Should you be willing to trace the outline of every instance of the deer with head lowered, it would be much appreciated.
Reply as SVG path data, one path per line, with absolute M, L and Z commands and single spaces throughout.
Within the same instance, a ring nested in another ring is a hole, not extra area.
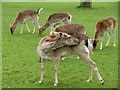
M 70 21 L 71 23 L 72 17 L 69 13 L 56 13 L 51 15 L 50 15 L 47 20 L 44 26 L 39 29 L 39 35 L 43 33 L 50 25 L 51 27 L 51 32 L 50 32 L 51 34 L 54 26 L 55 29 L 56 24 L 68 24 Z
M 93 44 L 94 48 L 95 49 L 97 45 L 98 41 L 100 41 L 100 50 L 102 50 L 102 45 L 103 39 L 106 33 L 107 33 L 108 37 L 108 42 L 107 40 L 106 46 L 108 46 L 110 41 L 111 36 L 113 36 L 114 40 L 114 42 L 113 46 L 116 46 L 116 33 L 117 19 L 110 17 L 111 18 L 106 18 L 102 20 L 99 21 L 96 25 L 96 32 L 95 32 Z M 100 38 L 100 40 L 97 39 Z
M 40 29 L 39 21 L 38 23 L 39 17 L 39 15 L 40 11 L 44 8 L 41 8 L 36 11 L 34 10 L 26 10 L 19 12 L 15 19 L 13 23 L 10 27 L 11 34 L 13 34 L 18 24 L 22 24 L 22 26 L 20 34 L 24 33 L 23 32 L 24 25 L 25 26 L 26 26 L 28 30 L 29 34 L 30 33 L 30 29 L 28 27 L 26 23 L 27 20 L 31 20 L 34 25 L 34 28 L 33 33 L 35 33 L 36 26 L 38 26 Z
M 55 81 L 54 86 L 57 86 L 58 82 L 58 75 L 57 77 L 58 70 L 58 66 L 60 58 L 68 55 L 76 55 L 80 57 L 82 59 L 88 64 L 89 68 L 89 80 L 88 78 L 87 82 L 91 82 L 92 80 L 92 73 L 93 69 L 95 71 L 97 76 L 101 83 L 102 85 L 104 82 L 104 81 L 99 73 L 99 72 L 95 63 L 95 62 L 92 61 L 89 55 L 90 54 L 90 50 L 94 48 L 93 47 L 91 43 L 92 42 L 91 39 L 90 39 L 84 34 L 79 33 L 78 35 L 76 32 L 76 34 L 78 38 L 75 37 L 66 33 L 62 32 L 55 32 L 57 33 L 53 33 L 50 35 L 43 37 L 40 41 L 37 48 L 37 51 L 40 56 L 41 60 L 41 66 L 42 70 L 40 75 L 40 79 L 39 83 L 42 83 L 44 79 L 44 70 L 46 59 L 53 59 L 54 61 L 55 78 Z

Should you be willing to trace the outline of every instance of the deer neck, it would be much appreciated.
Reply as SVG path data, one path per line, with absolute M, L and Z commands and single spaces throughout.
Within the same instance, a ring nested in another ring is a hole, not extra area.
M 15 29 L 16 28 L 18 24 L 18 20 L 15 20 L 12 25 L 13 28 Z

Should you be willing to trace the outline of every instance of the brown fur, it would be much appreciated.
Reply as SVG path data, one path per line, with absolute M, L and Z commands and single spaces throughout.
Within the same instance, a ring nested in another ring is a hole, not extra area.
M 88 65 L 89 67 L 89 80 L 88 78 L 87 82 L 91 82 L 92 80 L 92 73 L 93 69 L 95 71 L 97 76 L 101 83 L 102 85 L 104 82 L 104 81 L 100 75 L 95 63 L 95 62 L 92 61 L 89 56 L 89 51 L 87 47 L 86 48 L 84 38 L 82 37 L 86 37 L 85 33 L 80 35 L 82 39 L 84 40 L 80 41 L 76 38 L 70 35 L 71 36 L 70 38 L 68 34 L 65 35 L 68 35 L 64 38 L 64 37 L 60 37 L 59 39 L 57 39 L 54 38 L 58 36 L 54 34 L 56 33 L 51 34 L 53 35 L 49 35 L 40 40 L 40 43 L 38 44 L 37 51 L 41 58 L 41 67 L 42 71 L 41 69 L 40 79 L 39 83 L 42 83 L 44 80 L 44 75 L 45 63 L 46 59 L 53 59 L 54 61 L 55 78 L 55 80 L 54 86 L 57 86 L 58 82 L 58 75 L 57 77 L 58 69 L 58 65 L 60 58 L 68 55 L 76 55 L 83 59 Z M 60 38 L 62 38 L 64 39 L 60 39 Z M 45 41 L 48 40 L 48 42 Z M 63 33 L 62 31 L 61 33 Z
M 25 24 L 26 19 L 27 20 L 31 20 L 35 25 L 38 25 L 37 16 L 38 18 L 39 8 L 38 11 L 32 10 L 26 10 L 19 12 L 14 21 L 10 28 L 11 33 L 12 35 L 15 29 L 19 23 L 21 24 Z
M 68 13 L 57 13 L 53 14 L 49 16 L 47 22 L 48 20 L 50 24 L 51 24 L 57 21 L 57 18 L 58 19 L 62 19 L 66 17 L 67 17 L 68 19 L 69 15 Z M 56 20 L 54 20 L 55 18 Z
M 59 38 L 55 35 L 57 34 L 50 34 L 52 35 L 48 35 L 41 39 L 39 44 L 41 44 L 44 40 L 47 41 L 51 41 Z
M 77 38 L 81 41 L 83 40 L 87 40 L 88 38 L 88 36 L 86 35 L 84 35 L 86 31 L 85 27 L 83 25 L 77 24 L 69 24 L 61 26 L 60 26 L 54 29 L 55 32 L 63 32 L 68 34 Z
M 39 34 L 41 34 L 50 26 L 56 27 L 55 26 L 55 25 L 60 23 L 64 24 L 68 24 L 68 20 L 70 19 L 70 15 L 67 13 L 57 13 L 50 15 L 47 20 L 44 26 L 39 29 Z
M 117 24 L 117 20 L 115 18 L 109 17 L 110 18 L 106 18 L 104 19 L 99 21 L 96 25 L 96 31 L 94 37 L 94 44 L 96 44 L 95 47 L 97 46 L 98 38 L 100 37 L 104 37 L 105 33 L 111 31 L 111 29 L 114 33 L 116 31 L 114 31 Z
M 10 28 L 13 28 L 17 26 L 15 25 L 19 23 L 23 24 L 24 19 L 30 16 L 31 18 L 30 19 L 36 18 L 35 17 L 39 14 L 34 10 L 27 10 L 19 12 L 17 16 L 16 17 L 15 21 L 13 23 L 12 27 Z
M 116 27 L 117 21 L 116 19 L 112 18 L 106 18 L 104 19 L 99 21 L 96 25 L 96 31 L 94 39 L 98 39 L 98 37 L 104 35 L 109 29 L 114 28 Z

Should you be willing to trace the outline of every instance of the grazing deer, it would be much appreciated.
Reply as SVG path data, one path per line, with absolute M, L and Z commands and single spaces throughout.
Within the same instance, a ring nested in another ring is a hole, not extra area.
M 24 26 L 26 26 L 28 30 L 29 34 L 30 33 L 30 29 L 28 27 L 26 23 L 27 20 L 31 20 L 34 25 L 34 28 L 33 33 L 35 33 L 36 26 L 38 26 L 40 29 L 39 21 L 38 23 L 39 15 L 40 11 L 44 8 L 41 8 L 36 11 L 34 10 L 26 10 L 19 12 L 14 21 L 10 28 L 11 34 L 13 34 L 16 28 L 19 23 L 23 25 L 21 29 L 20 35 L 21 33 L 22 35 Z
M 42 83 L 44 79 L 43 73 L 44 75 L 44 70 L 46 59 L 53 59 L 54 61 L 55 78 L 55 81 L 54 86 L 57 86 L 58 82 L 58 78 L 57 76 L 58 70 L 58 66 L 60 58 L 64 56 L 71 55 L 76 55 L 80 57 L 88 64 L 89 68 L 89 80 L 88 78 L 87 82 L 91 82 L 92 80 L 92 72 L 94 68 L 94 72 L 95 71 L 97 76 L 101 83 L 102 84 L 104 84 L 104 81 L 100 75 L 96 65 L 95 62 L 94 62 L 90 59 L 89 54 L 90 54 L 89 49 L 93 49 L 93 46 L 91 45 L 91 41 L 85 34 L 81 34 L 80 33 L 79 38 L 74 37 L 66 33 L 60 32 L 55 32 L 57 33 L 53 33 L 50 35 L 46 36 L 40 40 L 39 45 L 38 43 L 37 51 L 41 58 L 41 63 L 42 61 L 41 66 L 42 70 L 40 75 L 40 79 L 39 83 Z M 86 43 L 87 41 L 87 45 Z
M 113 46 L 116 46 L 116 32 L 117 20 L 115 18 L 109 17 L 110 18 L 106 18 L 104 19 L 99 21 L 96 25 L 96 31 L 94 36 L 94 40 L 93 45 L 95 50 L 96 47 L 98 42 L 98 38 L 100 38 L 99 42 L 100 40 L 100 50 L 102 50 L 102 45 L 103 39 L 106 33 L 107 33 L 108 37 L 108 42 L 107 40 L 106 46 L 108 46 L 110 41 L 111 36 L 115 37 L 114 38 L 114 42 Z
M 56 24 L 69 24 L 67 23 L 71 22 L 72 16 L 70 14 L 66 13 L 57 13 L 50 15 L 47 20 L 44 26 L 39 29 L 39 35 L 43 33 L 50 25 L 51 27 L 51 32 L 54 26 L 55 29 Z

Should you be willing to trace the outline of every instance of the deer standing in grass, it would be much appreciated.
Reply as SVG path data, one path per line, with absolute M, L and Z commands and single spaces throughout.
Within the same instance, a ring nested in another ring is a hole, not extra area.
M 99 21 L 96 25 L 96 31 L 94 36 L 94 40 L 93 45 L 95 49 L 96 47 L 98 42 L 98 38 L 100 38 L 99 42 L 100 40 L 100 50 L 102 50 L 102 45 L 103 39 L 106 33 L 107 33 L 108 37 L 108 42 L 107 40 L 106 46 L 108 46 L 110 41 L 111 36 L 113 36 L 114 40 L 114 42 L 113 46 L 116 46 L 116 33 L 117 19 L 110 17 L 109 18 L 105 18 L 105 19 Z
M 55 32 L 57 33 L 53 33 L 50 35 L 46 36 L 40 40 L 39 45 L 38 43 L 37 51 L 41 58 L 41 66 L 42 70 L 40 75 L 40 79 L 39 83 L 42 83 L 44 79 L 44 70 L 46 59 L 53 59 L 54 61 L 55 78 L 55 81 L 54 86 L 57 86 L 58 82 L 58 78 L 57 74 L 58 72 L 58 66 L 60 58 L 68 55 L 76 55 L 80 57 L 88 64 L 89 68 L 89 80 L 88 78 L 87 82 L 91 82 L 92 80 L 92 73 L 93 69 L 95 71 L 97 76 L 101 83 L 102 85 L 104 82 L 104 81 L 100 75 L 96 65 L 95 62 L 92 61 L 89 56 L 90 52 L 89 53 L 90 49 L 93 49 L 93 47 L 91 43 L 91 40 L 84 34 L 76 34 L 78 38 L 75 37 L 66 33 L 60 32 Z
M 68 25 L 63 25 L 58 27 L 53 30 L 53 33 L 58 32 L 63 32 L 73 36 L 77 38 L 78 38 L 79 33 L 86 34 L 86 29 L 83 25 L 79 24 L 66 24 Z M 64 58 L 66 57 L 62 57 L 62 60 L 66 59 Z M 81 57 L 76 57 L 79 59 Z
M 51 15 L 50 15 L 47 20 L 44 26 L 39 29 L 39 35 L 43 33 L 50 25 L 51 27 L 51 32 L 50 32 L 51 34 L 54 26 L 55 29 L 56 24 L 68 24 L 70 21 L 71 23 L 72 17 L 70 14 L 66 13 L 56 13 Z
M 30 29 L 28 27 L 26 22 L 27 20 L 31 20 L 34 25 L 34 28 L 33 33 L 35 33 L 36 27 L 37 25 L 40 29 L 39 21 L 38 23 L 39 17 L 39 15 L 40 11 L 44 8 L 41 8 L 36 11 L 34 10 L 26 10 L 19 12 L 14 21 L 10 28 L 11 34 L 13 34 L 16 28 L 19 23 L 23 25 L 22 26 L 20 34 L 24 33 L 23 32 L 23 29 L 25 25 L 27 28 L 29 33 L 30 33 Z

